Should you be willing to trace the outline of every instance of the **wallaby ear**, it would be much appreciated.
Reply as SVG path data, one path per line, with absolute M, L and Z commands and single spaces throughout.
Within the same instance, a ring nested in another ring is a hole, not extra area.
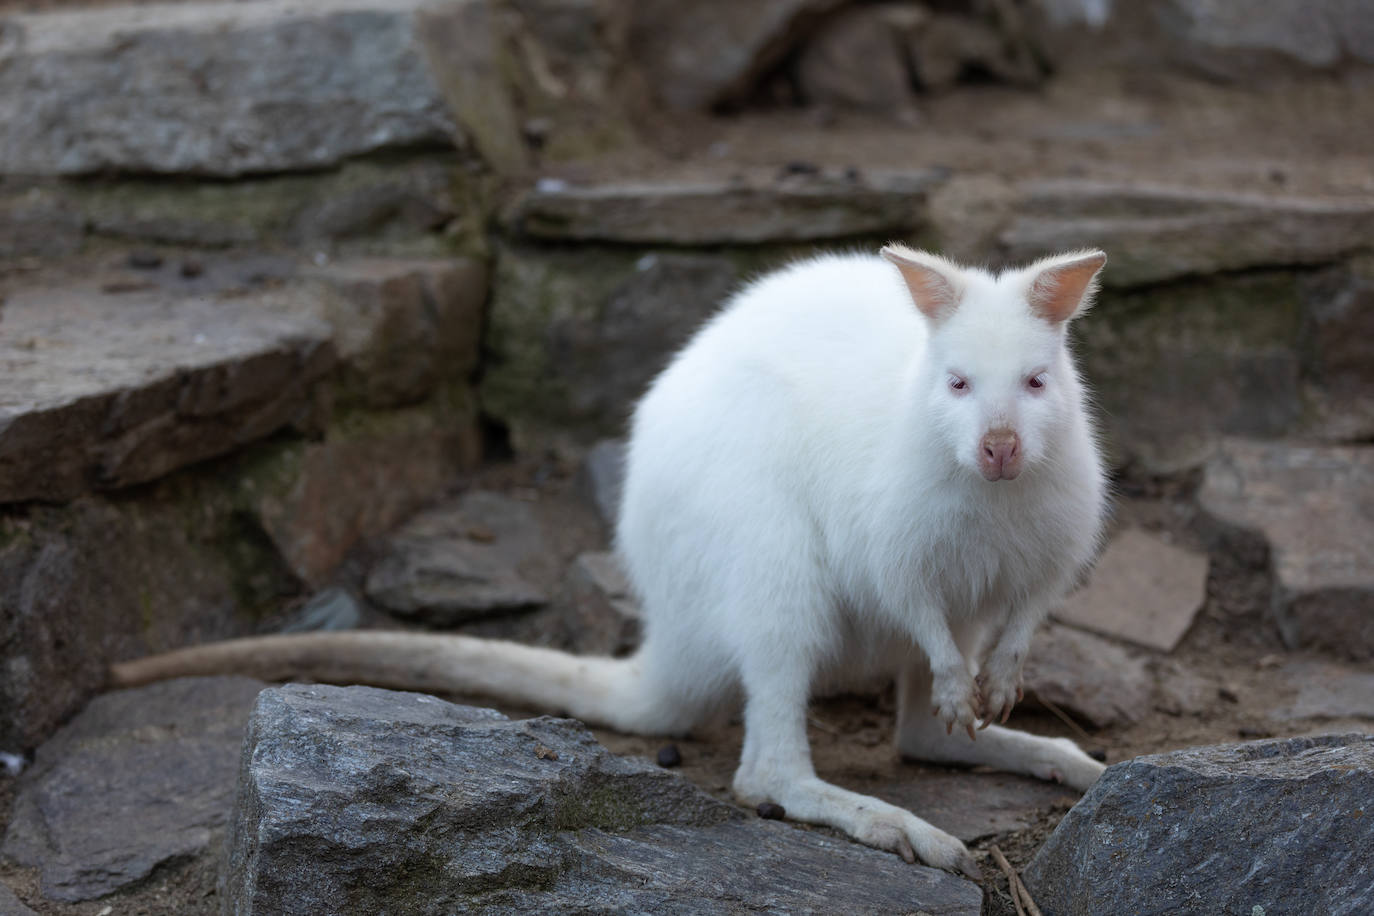
M 1064 323 L 1089 307 L 1097 287 L 1096 277 L 1106 262 L 1106 254 L 1099 250 L 1086 250 L 1048 258 L 1031 266 L 1027 271 L 1031 278 L 1027 298 L 1033 313 L 1053 324 Z
M 881 249 L 882 257 L 897 267 L 917 308 L 932 322 L 939 322 L 949 317 L 957 307 L 963 293 L 960 270 L 958 266 L 938 256 L 897 244 L 890 244 Z

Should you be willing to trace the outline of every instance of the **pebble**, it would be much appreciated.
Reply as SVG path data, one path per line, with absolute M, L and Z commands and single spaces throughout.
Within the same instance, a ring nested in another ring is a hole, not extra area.
M 758 816 L 765 819 L 782 820 L 785 816 L 785 811 L 784 807 L 778 804 L 770 802 L 763 802 L 758 805 L 756 809 Z
M 163 257 L 156 252 L 145 250 L 135 250 L 128 255 L 127 262 L 130 267 L 137 269 L 157 269 L 163 264 Z
M 674 744 L 668 744 L 661 748 L 657 754 L 657 762 L 659 766 L 666 768 L 671 768 L 679 766 L 682 762 L 682 757 L 679 748 Z

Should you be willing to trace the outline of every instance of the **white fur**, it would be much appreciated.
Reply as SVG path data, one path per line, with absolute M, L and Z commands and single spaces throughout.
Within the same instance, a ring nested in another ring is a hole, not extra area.
M 623 723 L 635 730 L 682 730 L 742 691 L 747 735 L 734 789 L 746 801 L 776 800 L 795 818 L 838 826 L 864 841 L 899 850 L 904 837 L 928 863 L 968 866 L 961 843 L 902 810 L 820 783 L 811 767 L 804 729 L 806 699 L 816 690 L 883 673 L 902 679 L 898 748 L 915 757 L 984 763 L 1087 787 L 1102 768 L 1072 745 L 998 729 L 983 732 L 976 743 L 947 729 L 973 726 L 981 702 L 991 718 L 1014 702 L 1032 632 L 1094 554 L 1104 508 L 1104 479 L 1064 329 L 1032 315 L 1026 296 L 1037 276 L 1074 255 L 997 276 L 932 260 L 960 294 L 954 313 L 934 323 L 917 311 L 897 269 L 875 256 L 818 257 L 764 278 L 736 296 L 656 380 L 634 414 L 616 543 L 643 606 L 646 640 L 635 661 L 644 677 L 638 695 L 647 720 Z M 1000 426 L 1018 432 L 1025 468 L 1016 480 L 989 482 L 978 473 L 977 452 L 982 434 Z M 948 387 L 951 372 L 967 380 L 964 392 Z M 1043 389 L 1026 387 L 1032 375 L 1042 375 Z

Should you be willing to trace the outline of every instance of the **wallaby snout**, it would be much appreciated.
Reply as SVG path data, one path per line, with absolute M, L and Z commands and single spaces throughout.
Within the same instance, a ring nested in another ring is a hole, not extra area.
M 1015 431 L 1008 428 L 1001 428 L 988 431 L 981 440 L 979 452 L 979 470 L 987 481 L 1008 480 L 1014 479 L 1021 471 L 1022 457 L 1019 437 Z

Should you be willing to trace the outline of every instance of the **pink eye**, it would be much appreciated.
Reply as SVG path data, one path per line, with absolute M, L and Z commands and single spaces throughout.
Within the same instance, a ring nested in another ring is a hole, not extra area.
M 1027 381 L 1027 387 L 1037 390 L 1045 388 L 1046 379 L 1044 373 L 1031 377 Z

